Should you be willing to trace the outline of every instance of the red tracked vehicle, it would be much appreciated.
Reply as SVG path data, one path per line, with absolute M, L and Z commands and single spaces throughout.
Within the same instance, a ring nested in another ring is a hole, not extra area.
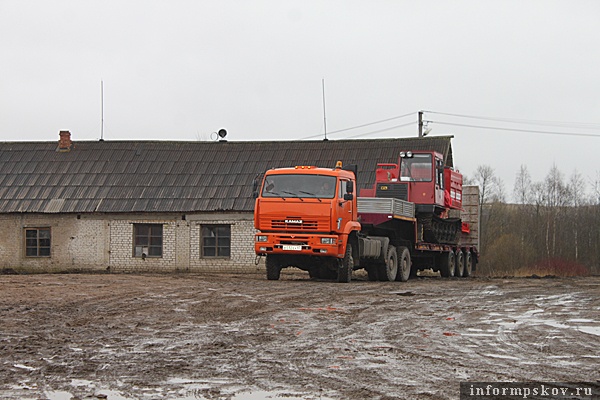
M 427 242 L 449 244 L 459 244 L 461 230 L 469 228 L 462 225 L 461 218 L 449 218 L 451 210 L 462 210 L 462 175 L 451 168 L 444 166 L 442 155 L 436 152 L 416 151 L 400 152 L 399 164 L 378 164 L 376 172 L 376 182 L 373 188 L 361 190 L 361 197 L 395 198 L 407 201 L 415 204 L 415 214 L 419 226 L 422 230 L 422 239 Z

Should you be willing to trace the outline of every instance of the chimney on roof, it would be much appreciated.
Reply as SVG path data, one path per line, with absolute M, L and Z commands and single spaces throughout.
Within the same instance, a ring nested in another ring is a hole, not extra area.
M 57 151 L 60 152 L 69 152 L 73 146 L 73 144 L 71 140 L 71 135 L 70 131 L 60 131 L 59 134 L 59 141 Z

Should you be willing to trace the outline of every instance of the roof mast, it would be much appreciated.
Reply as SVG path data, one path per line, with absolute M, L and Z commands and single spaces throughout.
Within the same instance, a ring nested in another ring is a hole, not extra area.
M 327 135 L 326 116 L 325 97 L 325 93 L 324 78 L 322 78 L 322 91 L 323 105 L 323 109 L 324 129 L 324 141 L 326 141 L 328 140 Z

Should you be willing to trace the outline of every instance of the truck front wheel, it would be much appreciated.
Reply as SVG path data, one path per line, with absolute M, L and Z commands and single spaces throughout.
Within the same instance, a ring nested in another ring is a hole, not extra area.
M 281 267 L 279 258 L 275 255 L 267 255 L 265 263 L 266 264 L 267 278 L 269 280 L 279 280 L 280 278 Z
M 344 283 L 348 283 L 351 281 L 353 268 L 354 268 L 354 262 L 352 252 L 352 247 L 350 243 L 347 243 L 345 255 L 341 262 L 341 266 L 338 269 L 338 282 Z

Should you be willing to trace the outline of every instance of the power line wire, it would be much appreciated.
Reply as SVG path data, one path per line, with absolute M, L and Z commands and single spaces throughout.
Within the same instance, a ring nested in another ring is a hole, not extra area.
M 338 130 L 326 133 L 329 135 L 344 132 L 369 126 L 377 124 L 394 120 L 404 118 L 417 113 L 415 112 L 405 114 L 389 118 L 368 123 L 351 127 Z M 322 137 L 324 135 L 320 134 L 318 135 L 314 135 L 306 137 L 299 139 L 302 140 Z M 395 129 L 393 127 L 387 129 Z
M 442 115 L 464 118 L 487 120 L 494 121 L 525 124 L 551 126 L 574 127 L 581 129 L 600 129 L 600 123 L 574 122 L 554 121 L 532 120 L 512 118 L 490 117 L 450 113 L 431 111 L 422 111 L 426 113 Z
M 513 128 L 506 128 L 485 126 L 464 124 L 451 123 L 445 122 L 433 121 L 429 120 L 428 123 L 433 123 L 443 125 L 457 126 L 464 127 L 483 129 L 498 130 L 505 131 L 522 132 L 531 133 L 548 134 L 555 135 L 572 136 L 595 137 L 600 137 L 600 134 L 588 134 L 584 133 L 564 132 L 543 131 Z
M 349 138 L 353 138 L 365 136 L 369 135 L 383 132 L 387 131 L 404 127 L 418 123 L 416 122 L 418 121 L 415 121 L 411 122 L 386 128 L 379 130 L 361 134 L 347 137 Z

